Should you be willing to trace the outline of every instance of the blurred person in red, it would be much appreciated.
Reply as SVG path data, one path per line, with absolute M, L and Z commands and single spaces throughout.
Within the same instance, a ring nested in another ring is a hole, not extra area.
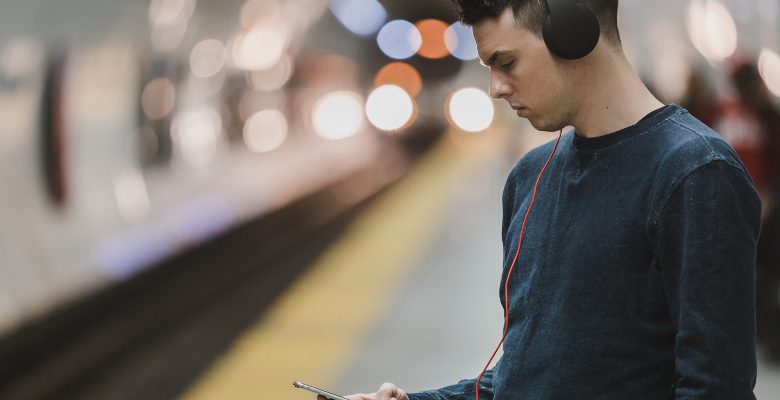
M 769 92 L 755 64 L 747 62 L 736 64 L 731 74 L 731 81 L 738 95 L 738 102 L 730 105 L 729 112 L 720 123 L 720 132 L 733 146 L 745 163 L 759 191 L 763 206 L 762 221 L 762 230 L 758 245 L 757 264 L 757 311 L 759 340 L 765 343 L 769 350 L 770 360 L 780 363 L 780 211 L 778 207 L 780 196 L 780 112 L 773 103 Z

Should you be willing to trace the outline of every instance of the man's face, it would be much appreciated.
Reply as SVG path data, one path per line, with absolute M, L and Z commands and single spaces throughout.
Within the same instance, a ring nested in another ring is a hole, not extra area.
M 527 118 L 538 131 L 557 131 L 571 122 L 574 99 L 567 95 L 572 86 L 561 62 L 555 60 L 547 48 L 543 40 L 526 28 L 516 24 L 511 8 L 507 8 L 499 17 L 482 20 L 472 27 L 481 62 L 490 68 L 490 95 L 495 99 L 505 99 L 520 117 Z

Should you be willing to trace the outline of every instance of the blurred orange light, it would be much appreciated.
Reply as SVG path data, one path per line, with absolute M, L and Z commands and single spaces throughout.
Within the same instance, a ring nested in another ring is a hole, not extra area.
M 422 89 L 422 80 L 420 75 L 414 67 L 404 62 L 393 62 L 382 67 L 374 79 L 374 86 L 377 87 L 385 85 L 396 85 L 401 87 L 413 97 L 416 97 Z
M 422 37 L 422 44 L 418 52 L 420 56 L 431 59 L 437 59 L 445 57 L 449 55 L 449 51 L 445 43 L 445 32 L 449 26 L 441 20 L 431 19 L 426 19 L 417 22 L 415 25 Z

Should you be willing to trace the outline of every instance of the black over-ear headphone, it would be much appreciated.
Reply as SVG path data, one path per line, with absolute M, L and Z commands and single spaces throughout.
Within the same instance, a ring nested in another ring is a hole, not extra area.
M 579 5 L 575 4 L 573 0 L 545 0 L 549 12 L 544 22 L 543 29 L 543 37 L 547 46 L 552 53 L 562 58 L 572 60 L 584 57 L 592 51 L 598 42 L 600 34 L 600 28 L 598 20 L 593 12 Z

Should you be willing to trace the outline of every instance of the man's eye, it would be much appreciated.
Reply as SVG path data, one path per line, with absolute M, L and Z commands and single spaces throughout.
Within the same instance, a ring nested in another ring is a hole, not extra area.
M 509 71 L 514 64 L 514 60 L 507 63 L 501 64 L 500 67 L 505 71 Z

